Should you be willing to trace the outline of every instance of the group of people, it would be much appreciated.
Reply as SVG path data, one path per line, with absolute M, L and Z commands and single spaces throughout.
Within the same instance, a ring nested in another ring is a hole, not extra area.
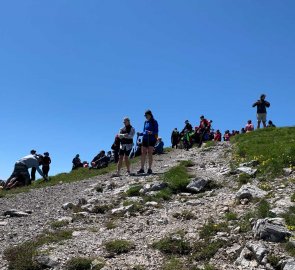
M 81 167 L 89 167 L 89 169 L 99 169 L 107 167 L 111 163 L 117 163 L 117 170 L 115 176 L 119 176 L 124 162 L 127 169 L 127 174 L 131 175 L 130 158 L 133 158 L 137 156 L 141 156 L 141 167 L 137 173 L 140 174 L 146 173 L 144 167 L 147 158 L 148 160 L 148 166 L 147 173 L 152 174 L 153 154 L 162 154 L 164 151 L 164 143 L 160 137 L 158 137 L 159 130 L 158 129 L 158 123 L 155 119 L 151 111 L 147 110 L 145 113 L 145 118 L 144 127 L 142 132 L 135 132 L 135 128 L 131 124 L 130 118 L 126 117 L 123 120 L 123 126 L 119 131 L 111 148 L 113 152 L 109 151 L 106 155 L 106 151 L 102 151 L 94 157 L 90 164 L 86 161 L 82 162 L 78 153 L 72 161 L 73 166 L 72 169 L 74 170 Z M 136 133 L 138 135 L 134 146 L 134 139 Z
M 171 134 L 171 140 L 172 148 L 178 148 L 179 146 L 187 150 L 195 144 L 199 146 L 206 141 L 222 141 L 222 139 L 225 141 L 229 141 L 231 137 L 240 134 L 248 133 L 255 130 L 254 125 L 251 120 L 248 120 L 246 126 L 241 129 L 241 131 L 233 130 L 226 130 L 223 135 L 219 130 L 214 131 L 212 126 L 213 120 L 208 120 L 202 115 L 200 118 L 200 122 L 198 126 L 194 128 L 187 119 L 185 122 L 185 126 L 180 133 L 176 127 Z M 265 94 L 262 94 L 259 99 L 251 107 L 257 107 L 257 129 L 259 129 L 262 121 L 263 127 L 276 127 L 270 119 L 268 122 L 266 125 L 267 119 L 267 112 L 266 108 L 270 108 L 270 103 L 265 100 L 266 96 Z
M 39 154 L 38 155 L 36 150 L 30 150 L 30 154 L 20 159 L 15 163 L 13 172 L 12 173 L 5 183 L 3 187 L 5 189 L 10 189 L 21 186 L 30 185 L 32 181 L 35 181 L 36 177 L 36 170 L 42 176 L 45 181 L 48 181 L 48 176 L 50 169 L 51 159 L 48 152 L 45 152 L 43 155 Z M 29 173 L 29 169 L 31 169 L 31 174 Z M 39 166 L 42 166 L 42 170 L 41 170 Z

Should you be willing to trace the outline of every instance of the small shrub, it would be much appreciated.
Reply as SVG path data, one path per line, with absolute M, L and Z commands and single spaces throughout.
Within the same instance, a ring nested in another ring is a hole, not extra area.
M 271 265 L 273 268 L 277 270 L 281 268 L 278 267 L 280 260 L 280 258 L 272 254 L 270 254 L 269 256 L 268 254 L 267 260 Z
M 270 211 L 271 208 L 267 200 L 263 199 L 258 203 L 258 204 L 256 212 L 256 217 L 259 218 L 274 217 L 276 216 L 272 213 Z
M 187 269 L 183 263 L 177 258 L 172 258 L 168 261 L 166 261 L 162 267 L 162 270 L 185 270 Z
M 141 195 L 139 191 L 141 190 L 143 186 L 141 185 L 134 185 L 136 186 L 131 186 L 126 192 L 127 196 L 130 197 L 140 196 Z
M 112 208 L 112 206 L 110 205 L 95 205 L 92 211 L 94 213 L 101 214 L 105 214 L 108 210 Z
M 166 188 L 161 190 L 157 192 L 153 195 L 145 195 L 143 198 L 145 202 L 152 201 L 160 202 L 161 201 L 169 201 L 171 199 L 172 193 L 171 189 L 170 188 Z
M 54 229 L 58 229 L 66 226 L 70 223 L 68 222 L 70 221 L 64 220 L 60 221 L 55 221 L 50 224 L 50 226 Z
M 272 189 L 272 188 L 267 182 L 263 182 L 259 184 L 258 187 L 263 190 L 266 191 L 271 191 Z
M 295 257 L 295 249 L 294 245 L 290 242 L 286 242 L 288 243 L 284 244 L 284 247 L 287 252 L 293 257 Z
M 231 221 L 236 220 L 238 219 L 237 214 L 233 212 L 229 212 L 225 214 L 225 217 L 227 221 Z
M 238 180 L 239 186 L 241 186 L 245 184 L 249 183 L 253 180 L 251 180 L 251 176 L 247 175 L 249 174 L 243 173 L 238 176 Z
M 185 161 L 181 161 L 180 164 L 180 165 L 188 168 L 191 167 L 195 166 L 195 163 L 193 161 L 189 160 Z
M 214 223 L 214 221 L 213 220 L 209 220 L 200 230 L 200 234 L 199 232 L 200 238 L 205 239 L 211 238 L 212 236 L 216 235 L 217 232 L 227 232 L 229 231 L 228 224 L 224 222 L 222 223 Z
M 293 195 L 291 197 L 291 202 L 295 202 L 295 193 L 293 193 Z
M 146 268 L 142 265 L 136 265 L 132 267 L 132 270 L 145 270 Z
M 282 216 L 285 220 L 287 225 L 290 227 L 294 227 L 295 225 L 295 207 L 293 206 L 289 208 L 288 212 L 282 215 Z
M 250 221 L 248 221 L 252 218 L 255 218 L 255 213 L 251 211 L 248 212 L 242 217 L 240 222 L 239 223 L 240 229 L 241 227 L 240 231 L 243 233 L 245 233 L 251 231 L 252 227 Z
M 117 225 L 114 220 L 109 220 L 111 221 L 108 221 L 105 225 L 108 230 L 109 230 L 117 228 Z
M 103 192 L 103 186 L 100 184 L 98 184 L 95 188 L 96 192 L 101 193 Z
M 198 242 L 194 244 L 193 251 L 193 255 L 192 255 L 195 260 L 199 261 L 199 260 L 203 261 L 207 261 L 211 259 L 217 252 L 218 250 L 226 245 L 226 242 L 221 240 L 216 240 L 218 241 L 210 242 Z
M 181 212 L 182 213 L 177 212 L 173 214 L 173 217 L 177 219 L 188 220 L 196 219 L 196 217 L 191 211 L 185 210 Z
M 105 245 L 106 250 L 110 253 L 120 254 L 124 253 L 128 253 L 130 250 L 134 248 L 134 244 L 132 242 L 125 240 L 114 240 L 112 241 L 106 242 Z
M 92 266 L 92 260 L 88 258 L 78 257 L 74 258 L 73 258 L 69 260 L 68 260 L 65 266 L 65 269 L 68 270 L 90 270 Z
M 174 239 L 172 235 L 165 237 L 152 245 L 153 248 L 157 249 L 166 254 L 174 254 L 185 255 L 189 253 L 191 249 L 189 243 L 183 240 L 181 236 L 181 239 Z

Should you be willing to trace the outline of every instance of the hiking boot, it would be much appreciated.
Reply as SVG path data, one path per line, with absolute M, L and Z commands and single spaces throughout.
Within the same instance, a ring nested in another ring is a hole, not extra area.
M 137 174 L 144 174 L 144 172 L 145 174 L 144 169 L 139 169 L 141 170 L 137 171 Z
M 147 174 L 152 174 L 152 172 L 153 174 L 152 169 L 148 169 Z

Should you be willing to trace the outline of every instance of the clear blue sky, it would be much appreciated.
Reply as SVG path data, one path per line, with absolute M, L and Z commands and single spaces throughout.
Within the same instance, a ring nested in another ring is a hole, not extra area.
M 188 119 L 196 126 L 201 114 L 213 120 L 215 129 L 240 129 L 248 119 L 255 120 L 255 110 L 250 106 L 263 92 L 271 104 L 268 117 L 280 126 L 294 125 L 295 107 L 295 68 L 295 30 L 295 0 L 283 0 L 238 1 L 234 0 L 189 0 L 185 1 L 163 0 L 132 0 L 103 0 L 72 1 L 56 0 L 47 1 L 26 0 L 0 1 L 0 97 L 1 103 L 0 178 L 6 179 L 10 174 L 16 160 L 25 155 L 33 148 L 40 152 L 49 151 L 53 160 L 51 173 L 70 171 L 71 161 L 75 153 L 80 153 L 82 160 L 90 160 L 101 149 L 109 149 L 115 135 L 120 127 L 124 116 L 129 116 L 137 130 L 142 129 L 145 109 L 150 107 L 159 123 L 161 135 L 168 144 L 171 130 L 175 127 L 182 128 L 184 120 Z

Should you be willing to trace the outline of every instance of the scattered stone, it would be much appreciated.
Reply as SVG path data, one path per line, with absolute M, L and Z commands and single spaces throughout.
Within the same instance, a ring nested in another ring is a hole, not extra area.
M 72 217 L 62 217 L 58 219 L 58 222 L 66 222 L 70 223 L 74 220 L 73 219 Z
M 111 210 L 111 214 L 116 215 L 122 215 L 126 213 L 131 210 L 134 206 L 132 203 L 131 205 L 118 208 L 114 209 Z
M 202 178 L 197 178 L 193 180 L 187 185 L 188 186 L 186 187 L 189 191 L 193 192 L 197 192 L 195 193 L 199 192 L 204 191 L 204 190 L 208 184 L 209 182 L 210 181 Z
M 257 171 L 257 169 L 253 169 L 250 167 L 241 167 L 237 168 L 237 170 L 238 172 L 248 174 L 250 176 L 255 176 L 255 175 Z
M 295 268 L 295 259 L 290 259 L 285 262 L 283 263 L 285 264 L 283 268 L 283 270 L 294 270 Z
M 29 213 L 21 211 L 19 211 L 15 209 L 13 209 L 5 211 L 3 215 L 5 216 L 16 217 L 25 217 L 30 215 Z
M 86 199 L 84 198 L 80 198 L 78 204 L 79 205 L 86 205 L 88 203 Z
M 166 188 L 168 185 L 167 183 L 163 182 L 157 182 L 153 183 L 149 183 L 144 185 L 143 187 L 140 191 L 141 194 L 145 194 L 149 192 L 158 191 L 159 191 Z
M 5 226 L 9 223 L 5 221 L 0 221 L 0 226 Z
M 239 200 L 246 199 L 250 200 L 254 198 L 262 198 L 266 196 L 267 194 L 267 192 L 262 190 L 255 186 L 250 184 L 246 184 L 242 186 L 236 194 L 236 199 Z
M 255 238 L 256 238 L 272 242 L 283 242 L 287 240 L 291 235 L 290 231 L 285 227 L 284 220 L 281 218 L 266 218 L 264 219 L 258 219 L 255 223 L 252 230 L 253 230 Z
M 253 160 L 248 162 L 242 163 L 238 166 L 243 167 L 254 167 L 259 165 L 259 161 L 257 160 Z
M 149 206 L 158 206 L 158 203 L 154 201 L 149 201 L 151 202 L 146 202 L 146 204 L 144 205 Z
M 75 205 L 73 203 L 69 202 L 64 204 L 63 203 L 62 207 L 64 210 L 73 209 Z
M 271 212 L 277 216 L 278 216 L 287 212 L 289 211 L 287 210 L 295 204 L 292 201 L 291 203 L 291 199 L 288 195 L 288 197 L 285 197 L 275 202 L 274 205 L 275 206 L 272 210 L 271 208 Z
M 285 176 L 287 176 L 291 175 L 293 170 L 290 168 L 283 168 L 283 172 Z
M 40 255 L 35 258 L 36 262 L 42 266 L 44 268 L 53 268 L 58 266 L 59 264 L 54 257 L 49 256 L 45 255 Z

